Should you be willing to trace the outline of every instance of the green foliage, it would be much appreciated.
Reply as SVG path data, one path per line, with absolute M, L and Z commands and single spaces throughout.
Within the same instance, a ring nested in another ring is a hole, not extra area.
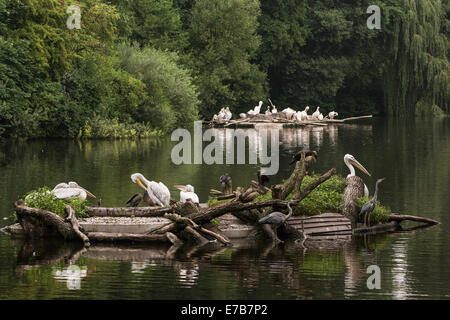
M 31 191 L 26 195 L 25 200 L 25 204 L 30 207 L 46 210 L 54 213 L 62 217 L 65 217 L 65 207 L 68 203 L 73 209 L 78 217 L 87 217 L 87 200 L 74 199 L 66 201 L 58 199 L 51 193 L 49 187 L 42 187 L 38 189 Z
M 255 0 L 197 0 L 190 12 L 190 49 L 192 57 L 196 57 L 191 62 L 192 69 L 196 71 L 196 84 L 199 88 L 201 104 L 200 111 L 203 116 L 208 118 L 219 109 L 228 105 L 234 114 L 248 110 L 248 106 L 252 106 L 266 95 L 265 80 L 265 74 L 255 65 L 251 64 L 251 59 L 255 57 L 256 52 L 261 40 L 260 36 L 256 34 L 257 20 L 260 13 L 259 1 Z
M 78 138 L 83 139 L 116 139 L 125 138 L 129 139 L 146 138 L 154 137 L 160 135 L 161 133 L 151 128 L 150 126 L 143 123 L 120 123 L 117 118 L 111 120 L 102 118 L 98 116 L 96 116 L 86 121 L 85 125 L 79 130 Z
M 384 88 L 386 95 L 386 105 L 388 113 L 402 116 L 414 114 L 419 115 L 439 115 L 445 112 L 450 112 L 450 64 L 448 60 L 449 41 L 444 29 L 448 24 L 448 10 L 446 15 L 446 9 L 441 0 L 398 0 L 398 6 L 401 10 L 396 17 L 392 33 L 387 38 L 387 42 L 389 56 L 384 71 Z
M 211 197 L 211 195 L 208 199 L 207 203 L 208 207 L 213 207 L 218 205 L 221 204 L 231 201 L 232 199 L 219 200 L 215 197 Z
M 115 0 L 111 2 L 116 5 L 120 14 L 120 18 L 118 24 L 119 30 L 119 34 L 122 38 L 132 42 L 138 42 L 142 47 L 149 46 L 159 49 L 168 49 L 172 51 L 179 51 L 184 49 L 187 45 L 187 36 L 186 31 L 182 30 L 181 20 L 179 10 L 173 6 L 173 0 L 135 0 L 129 1 Z
M 345 185 L 345 180 L 335 174 L 331 178 L 324 182 L 311 192 L 307 197 L 303 199 L 295 209 L 295 213 L 299 215 L 315 215 L 330 212 L 340 212 L 341 208 L 343 193 Z M 319 177 L 319 175 L 314 175 L 312 176 L 305 176 L 301 188 L 305 188 L 308 184 Z M 292 197 L 292 194 L 288 197 L 288 198 Z
M 390 208 L 382 205 L 378 200 L 375 207 L 373 211 L 370 215 L 370 223 L 371 225 L 379 223 L 383 223 L 388 222 L 389 218 L 389 216 L 392 212 Z M 363 205 L 367 202 L 371 200 L 370 198 L 366 197 L 361 197 L 356 200 L 356 203 L 358 208 L 358 212 L 360 211 Z
M 108 133 L 102 128 L 100 136 L 115 136 L 121 132 L 125 136 L 134 137 L 130 130 L 141 128 L 144 132 L 157 130 L 167 132 L 177 127 L 187 127 L 200 116 L 208 119 L 222 107 L 229 107 L 234 115 L 247 111 L 260 100 L 267 101 L 268 95 L 280 110 L 288 106 L 299 109 L 306 105 L 320 106 L 323 113 L 333 110 L 344 116 L 386 112 L 392 115 L 442 116 L 450 112 L 448 45 L 448 3 L 441 0 L 364 0 L 348 1 L 326 0 L 311 1 L 299 0 L 135 0 L 75 0 L 69 3 L 81 7 L 81 28 L 71 30 L 66 27 L 68 3 L 60 0 L 0 0 L 0 137 L 75 137 L 88 126 L 100 128 L 116 121 L 121 125 Z M 372 4 L 380 5 L 382 12 L 382 30 L 368 30 L 366 8 Z M 96 115 L 105 121 L 93 123 Z M 122 43 L 137 43 L 133 47 Z
M 158 50 L 151 48 L 147 48 L 141 49 L 136 46 L 129 46 L 122 44 L 119 48 L 120 64 L 125 70 L 144 83 L 146 92 L 148 98 L 143 101 L 139 107 L 138 111 L 134 116 L 136 120 L 148 122 L 154 127 L 166 131 L 173 129 L 178 126 L 185 126 L 197 119 L 198 115 L 197 105 L 199 103 L 196 90 L 188 71 L 177 64 L 178 60 L 177 54 Z
M 219 226 L 220 224 L 220 222 L 216 219 L 212 219 L 211 222 L 213 224 L 216 226 Z

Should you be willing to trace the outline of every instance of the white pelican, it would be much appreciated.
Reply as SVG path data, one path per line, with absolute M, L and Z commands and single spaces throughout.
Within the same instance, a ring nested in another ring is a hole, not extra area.
M 82 200 L 85 200 L 88 196 L 92 198 L 96 198 L 95 196 L 84 188 L 80 186 L 75 182 L 72 181 L 67 184 L 68 183 L 60 183 L 51 191 L 50 192 L 55 195 L 56 199 L 66 200 L 70 200 L 76 198 L 78 198 Z
M 245 119 L 247 116 L 245 113 L 240 113 L 240 118 Z
M 136 183 L 145 190 L 146 190 L 149 196 L 153 202 L 162 207 L 170 205 L 170 192 L 168 188 L 161 182 L 158 183 L 154 181 L 150 181 L 146 179 L 143 175 L 139 173 L 131 174 L 131 180 Z
M 316 111 L 312 114 L 312 118 L 315 120 L 317 120 L 320 114 L 319 109 L 321 107 L 317 107 Z
M 272 113 L 270 109 L 270 106 L 268 106 L 266 112 L 265 110 L 265 115 L 271 115 Z
M 302 111 L 300 113 L 300 120 L 303 121 L 307 120 L 308 118 L 308 116 L 307 111 L 309 110 L 309 106 L 305 106 L 307 107 Z
M 230 107 L 226 107 L 225 111 L 224 109 L 225 118 L 224 116 L 225 121 L 227 121 L 231 120 L 232 116 L 232 114 L 229 108 Z
M 276 106 L 273 106 L 273 108 L 271 112 L 273 113 L 271 114 L 276 114 L 278 112 Z
M 296 111 L 292 109 L 289 107 L 281 111 L 285 113 L 288 120 L 291 120 L 292 119 L 294 114 L 296 114 Z
M 334 111 L 333 111 L 328 114 L 328 115 L 330 119 L 334 119 L 337 115 L 338 117 L 338 113 Z
M 179 191 L 180 189 L 180 202 L 184 203 L 189 199 L 194 203 L 199 203 L 199 199 L 197 195 L 194 191 L 194 187 L 193 186 L 188 184 L 188 185 L 185 186 L 181 185 L 177 185 L 174 187 L 178 189 Z
M 318 117 L 318 120 L 322 121 L 324 118 L 323 114 L 321 112 Z
M 353 165 L 369 176 L 371 176 L 371 174 L 355 159 L 353 155 L 347 154 L 344 157 L 344 162 L 350 170 L 350 174 L 346 176 L 348 177 L 347 178 L 354 176 L 355 176 L 355 170 L 353 166 Z M 366 185 L 364 183 L 364 194 L 367 198 L 369 195 L 369 191 Z
M 259 101 L 259 105 L 257 106 L 255 106 L 254 110 L 254 114 L 259 114 L 262 106 L 263 105 L 263 101 Z

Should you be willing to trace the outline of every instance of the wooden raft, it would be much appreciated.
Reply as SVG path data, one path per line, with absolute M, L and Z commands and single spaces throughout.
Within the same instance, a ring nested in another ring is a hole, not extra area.
M 319 215 L 308 217 L 291 217 L 287 222 L 287 224 L 309 237 L 316 236 L 346 236 L 352 234 L 351 220 L 347 218 L 340 214 L 336 213 L 325 213 Z

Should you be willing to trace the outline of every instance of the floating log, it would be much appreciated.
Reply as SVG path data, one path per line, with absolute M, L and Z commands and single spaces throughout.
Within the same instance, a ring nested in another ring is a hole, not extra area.
M 27 237 L 37 238 L 50 237 L 52 236 L 61 237 L 68 240 L 82 241 L 85 245 L 89 245 L 89 241 L 80 231 L 74 214 L 65 219 L 52 212 L 40 209 L 27 207 L 23 200 L 19 200 L 14 203 L 14 209 L 18 218 L 18 220 Z M 66 212 L 70 213 L 71 207 L 69 210 L 66 206 Z
M 88 232 L 87 235 L 91 242 L 134 242 L 143 243 L 154 242 L 171 243 L 174 241 L 176 242 L 173 237 L 169 236 L 166 234 L 142 234 L 120 233 L 114 233 L 92 232 Z M 172 235 L 176 237 L 173 233 Z
M 208 122 L 205 122 L 205 124 L 213 127 L 247 128 L 252 127 L 259 123 L 277 123 L 282 125 L 286 128 L 294 127 L 300 127 L 312 125 L 313 126 L 326 126 L 329 124 L 341 124 L 350 121 L 372 118 L 374 116 L 370 115 L 358 116 L 341 119 L 333 119 L 325 118 L 322 120 L 307 120 L 303 121 L 289 120 L 284 116 L 285 114 L 281 112 L 276 113 L 268 116 L 264 114 L 252 115 L 248 115 L 247 118 L 230 120 L 227 122 L 216 122 L 212 121 Z
M 160 217 L 167 213 L 172 212 L 172 207 L 117 207 L 113 208 L 101 207 L 88 207 L 87 211 L 90 217 L 129 217 L 133 216 L 138 217 Z
M 435 220 L 428 218 L 421 217 L 417 216 L 407 215 L 395 214 L 391 214 L 389 217 L 389 221 L 395 221 L 401 223 L 399 222 L 407 221 L 411 221 L 424 223 L 428 225 L 435 225 L 439 224 L 439 222 Z
M 388 223 L 378 224 L 374 226 L 366 227 L 354 228 L 353 230 L 353 234 L 358 235 L 373 233 L 386 232 L 393 231 L 399 227 L 399 226 L 398 222 L 394 221 L 392 221 Z

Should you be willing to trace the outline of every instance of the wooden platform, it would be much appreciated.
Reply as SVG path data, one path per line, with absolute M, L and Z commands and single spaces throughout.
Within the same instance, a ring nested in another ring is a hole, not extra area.
M 332 119 L 326 118 L 322 120 L 310 120 L 300 121 L 288 120 L 284 118 L 280 117 L 275 117 L 269 116 L 262 114 L 243 119 L 234 119 L 229 121 L 215 122 L 206 121 L 202 124 L 206 126 L 211 126 L 217 128 L 254 128 L 258 124 L 278 124 L 285 128 L 296 128 L 306 126 L 326 126 L 329 124 L 341 124 L 349 121 L 372 118 L 374 116 L 369 115 L 353 117 L 341 119 Z
M 327 238 L 333 236 L 347 236 L 352 234 L 351 221 L 347 218 L 340 214 L 336 213 L 325 213 L 316 216 L 306 217 L 292 217 L 286 222 L 291 226 L 301 232 L 310 237 L 314 237 L 318 236 Z

